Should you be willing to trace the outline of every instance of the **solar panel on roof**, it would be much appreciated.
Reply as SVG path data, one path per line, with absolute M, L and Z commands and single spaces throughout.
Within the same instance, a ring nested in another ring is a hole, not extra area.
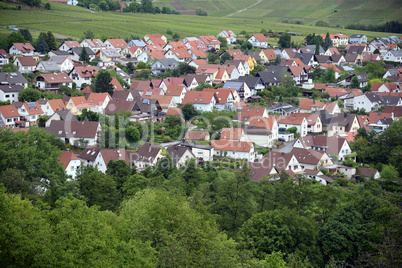
M 27 103 L 28 107 L 33 108 L 31 107 L 36 107 L 36 104 L 34 103 Z
M 147 104 L 148 104 L 148 99 L 143 99 L 142 103 Z

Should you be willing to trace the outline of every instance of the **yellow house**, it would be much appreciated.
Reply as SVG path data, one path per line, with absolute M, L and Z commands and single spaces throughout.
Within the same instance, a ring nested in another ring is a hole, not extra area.
M 338 134 L 342 134 L 346 132 L 351 132 L 356 131 L 358 130 L 360 126 L 358 118 L 355 114 L 343 113 L 339 113 L 341 114 L 337 114 L 332 118 L 330 123 L 328 127 L 328 137 L 334 136 L 334 135 Z

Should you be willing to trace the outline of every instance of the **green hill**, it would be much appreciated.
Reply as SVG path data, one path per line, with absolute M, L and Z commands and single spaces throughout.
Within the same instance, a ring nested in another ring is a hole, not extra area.
M 209 16 L 229 16 L 239 18 L 260 18 L 274 22 L 281 22 L 283 18 L 301 20 L 306 24 L 314 24 L 319 20 L 324 20 L 333 25 L 345 25 L 349 23 L 364 23 L 377 24 L 392 20 L 402 20 L 402 2 L 399 0 L 302 0 L 246 0 L 242 1 L 236 0 L 178 0 L 174 1 L 166 0 L 155 0 L 154 5 L 179 8 L 183 13 L 200 8 L 207 10 Z M 237 13 L 238 11 L 244 9 L 244 11 Z
M 314 27 L 315 23 L 306 23 L 302 25 L 279 23 L 272 17 L 243 16 L 251 10 L 244 11 L 230 17 L 209 17 L 178 15 L 109 12 L 95 12 L 84 8 L 51 2 L 52 10 L 48 11 L 39 9 L 24 7 L 18 11 L 15 4 L 0 2 L 0 38 L 7 36 L 11 31 L 6 29 L 6 25 L 15 25 L 20 28 L 29 28 L 34 36 L 38 36 L 40 31 L 52 31 L 56 37 L 71 37 L 77 39 L 83 38 L 83 32 L 89 29 L 94 32 L 97 38 L 105 37 L 109 38 L 128 37 L 132 35 L 142 36 L 148 33 L 164 33 L 168 30 L 178 33 L 180 37 L 210 34 L 215 35 L 223 29 L 230 29 L 239 34 L 243 29 L 249 33 L 259 33 L 261 29 L 277 31 L 289 31 L 303 34 L 316 33 L 334 33 L 341 32 L 348 35 L 356 33 L 364 33 L 370 38 L 377 36 L 385 36 L 389 33 L 367 32 L 343 29 L 342 24 L 338 28 Z M 213 1 L 217 7 L 221 5 L 232 7 L 232 11 L 245 6 L 240 4 L 247 1 Z M 296 41 L 301 41 L 304 37 L 292 37 Z M 187 1 L 187 4 L 207 1 Z M 156 2 L 155 4 L 170 4 L 167 2 Z M 341 14 L 340 10 L 329 17 Z M 387 1 L 387 3 L 396 3 L 396 1 Z M 305 0 L 309 3 L 313 0 Z M 266 4 L 263 0 L 261 4 Z M 320 19 L 324 18 L 323 14 Z

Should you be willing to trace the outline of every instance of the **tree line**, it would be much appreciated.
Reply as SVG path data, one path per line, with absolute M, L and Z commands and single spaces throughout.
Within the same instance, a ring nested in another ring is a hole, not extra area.
M 367 31 L 385 32 L 396 33 L 402 33 L 402 23 L 396 20 L 394 21 L 390 21 L 383 24 L 359 24 L 357 23 L 353 24 L 349 24 L 345 27 L 348 29 L 351 29 Z

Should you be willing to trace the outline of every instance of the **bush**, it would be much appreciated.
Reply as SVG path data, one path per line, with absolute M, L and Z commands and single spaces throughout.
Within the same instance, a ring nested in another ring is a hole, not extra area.
M 289 23 L 289 19 L 285 18 L 284 19 L 283 18 L 281 22 L 284 23 Z
M 304 23 L 304 21 L 299 19 L 294 19 L 289 23 L 294 24 L 303 25 Z
M 316 22 L 315 26 L 328 27 L 330 27 L 329 23 L 322 20 L 320 20 Z

